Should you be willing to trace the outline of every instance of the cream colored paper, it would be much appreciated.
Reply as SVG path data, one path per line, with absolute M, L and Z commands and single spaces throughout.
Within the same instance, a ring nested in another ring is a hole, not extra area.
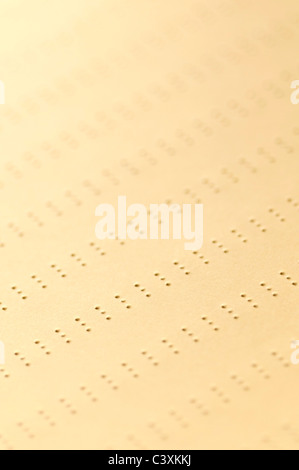
M 0 366 L 0 449 L 299 449 L 298 401 L 299 367 L 291 364 L 291 342 L 299 339 L 298 316 L 298 231 L 299 201 L 298 178 L 299 107 L 290 104 L 291 82 L 299 78 L 299 10 L 297 1 L 191 0 L 54 0 L 47 2 L 38 0 L 0 1 L 0 79 L 5 85 L 5 104 L 0 106 L 1 169 L 0 174 L 0 339 L 5 345 L 5 365 Z M 184 250 L 183 241 L 98 241 L 95 237 L 95 208 L 102 203 L 116 204 L 119 195 L 126 195 L 129 203 L 204 203 L 204 247 L 196 254 Z

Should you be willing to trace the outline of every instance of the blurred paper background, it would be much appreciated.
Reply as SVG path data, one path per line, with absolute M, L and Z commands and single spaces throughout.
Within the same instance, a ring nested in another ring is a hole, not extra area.
M 298 402 L 299 366 L 291 365 L 291 342 L 299 339 L 298 310 L 298 230 L 299 202 L 298 175 L 299 107 L 290 104 L 291 82 L 299 78 L 299 9 L 297 0 L 248 2 L 243 0 L 52 0 L 0 1 L 0 79 L 5 85 L 6 104 L 0 106 L 0 340 L 5 344 L 5 364 L 0 367 L 0 449 L 218 449 L 299 449 Z M 186 252 L 181 241 L 98 241 L 95 237 L 95 208 L 102 203 L 116 204 L 119 195 L 126 195 L 129 203 L 203 203 L 205 212 L 204 245 L 198 253 Z

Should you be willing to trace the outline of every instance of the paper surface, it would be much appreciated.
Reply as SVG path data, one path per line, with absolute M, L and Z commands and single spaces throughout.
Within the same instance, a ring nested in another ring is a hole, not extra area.
M 1 169 L 0 174 L 0 339 L 5 347 L 5 364 L 0 367 L 0 449 L 299 449 L 298 401 L 299 367 L 291 363 L 291 342 L 299 339 L 298 310 L 298 233 L 299 201 L 298 177 L 299 107 L 291 104 L 291 81 L 298 79 L 299 9 L 297 1 L 186 0 L 26 1 L 9 0 L 0 4 L 0 79 L 5 85 L 5 104 L 0 106 Z M 130 203 L 202 203 L 204 207 L 204 245 L 197 254 L 184 250 L 183 241 L 119 240 L 97 241 L 95 209 L 100 203 L 116 204 L 119 195 L 125 195 Z

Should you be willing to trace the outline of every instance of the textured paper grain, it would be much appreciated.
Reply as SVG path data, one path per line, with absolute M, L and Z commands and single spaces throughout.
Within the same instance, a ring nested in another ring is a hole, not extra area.
M 0 106 L 1 169 L 0 174 L 0 339 L 5 345 L 6 363 L 0 367 L 0 449 L 299 449 L 298 404 L 299 368 L 291 364 L 291 341 L 299 339 L 298 314 L 298 209 L 299 205 L 298 172 L 299 107 L 290 104 L 290 83 L 298 78 L 299 10 L 297 1 L 186 0 L 24 1 L 11 0 L 0 4 L 0 79 L 5 83 L 6 103 Z M 98 241 L 95 237 L 95 208 L 102 203 L 116 204 L 119 195 L 126 195 L 129 203 L 203 203 L 205 212 L 204 247 L 196 254 L 184 250 L 183 241 Z

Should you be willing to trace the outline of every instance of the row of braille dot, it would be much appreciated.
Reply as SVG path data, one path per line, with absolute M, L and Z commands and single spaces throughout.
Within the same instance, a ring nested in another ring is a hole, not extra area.
M 248 109 L 243 106 L 242 105 L 241 103 L 234 99 L 230 99 L 227 104 L 228 108 L 229 108 L 236 113 L 238 114 L 236 115 L 243 117 L 243 118 L 247 117 L 249 113 Z
M 249 161 L 243 158 L 239 160 L 239 163 L 243 166 L 247 168 L 251 173 L 255 173 L 257 172 L 257 168 L 252 165 Z
M 148 427 L 163 440 L 167 440 L 168 438 L 167 434 L 161 428 L 156 425 L 156 423 L 152 422 L 150 423 L 149 423 Z
M 272 292 L 272 287 L 270 286 L 266 286 L 268 285 L 264 282 L 261 282 L 260 285 L 262 287 L 267 288 L 265 289 L 269 292 Z M 272 295 L 273 297 L 277 297 L 278 295 L 278 293 L 277 292 L 273 292 Z
M 196 343 L 199 342 L 199 338 L 198 337 L 194 337 L 194 333 L 186 328 L 187 327 L 183 327 L 182 330 L 182 332 L 187 334 L 190 338 L 191 339 Z
M 51 419 L 51 417 L 42 410 L 39 410 L 38 413 L 51 427 L 53 427 L 57 424 Z
M 63 131 L 59 133 L 59 139 L 64 143 L 70 148 L 74 150 L 75 149 L 77 149 L 80 145 L 77 139 L 67 132 Z
M 288 368 L 290 366 L 290 362 L 286 361 L 284 357 L 280 355 L 275 351 L 272 351 L 271 355 L 273 355 L 271 356 L 275 358 L 280 362 L 284 364 L 282 365 L 286 368 Z
M 100 311 L 101 315 L 107 315 L 106 316 L 106 320 L 111 320 L 111 316 L 106 314 L 106 311 L 99 306 L 95 306 L 95 310 Z
M 188 424 L 181 415 L 180 415 L 174 410 L 170 410 L 169 415 L 176 421 L 177 421 L 182 428 L 187 428 L 189 426 Z
M 139 152 L 140 157 L 146 160 L 147 162 L 148 163 L 153 166 L 157 164 L 157 159 L 155 158 L 150 154 L 149 154 L 147 150 L 141 149 Z
M 18 425 L 17 426 L 26 434 L 29 439 L 34 439 L 35 437 L 31 430 L 21 422 L 20 422 L 16 424 Z
M 223 246 L 223 244 L 218 242 L 217 240 L 213 239 L 212 242 L 212 244 L 217 245 L 219 249 L 221 249 L 222 250 L 224 254 L 228 254 L 229 252 L 229 250 Z
M 17 286 L 12 286 L 11 289 L 17 292 L 18 295 L 21 295 L 23 296 L 21 298 L 24 300 L 28 299 L 27 298 L 27 296 L 25 295 L 22 295 L 23 293 L 22 290 L 18 289 Z
M 146 447 L 144 443 L 143 443 L 137 438 L 133 435 L 131 434 L 127 436 L 128 442 L 129 440 L 131 447 L 132 445 L 134 449 L 138 450 L 142 450 L 142 451 L 146 450 Z
M 116 186 L 117 185 L 119 185 L 120 181 L 108 170 L 106 169 L 102 171 L 102 175 L 105 177 Z
M 125 362 L 124 362 L 120 365 L 129 372 L 134 378 L 138 378 L 139 376 L 139 374 L 131 367 Z
M 280 138 L 278 138 L 275 140 L 275 144 L 283 148 L 286 152 L 286 153 L 290 154 L 294 152 L 294 148 L 290 145 L 284 140 Z
M 245 301 L 246 299 L 248 303 L 252 303 L 253 301 L 253 299 L 252 298 L 248 298 L 247 295 L 248 294 L 242 293 L 241 295 L 241 299 L 242 297 Z M 253 304 L 253 308 L 257 309 L 258 307 L 258 305 L 257 304 Z
M 87 397 L 89 397 L 92 402 L 95 403 L 98 401 L 97 397 L 89 390 L 85 386 L 81 386 L 80 389 L 81 392 L 85 393 Z
M 235 374 L 231 375 L 231 380 L 232 380 L 238 384 L 241 388 L 242 386 L 243 391 L 248 392 L 246 391 L 250 391 L 250 387 L 244 382 L 244 380 L 239 377 Z
M 171 342 L 170 344 L 168 340 L 164 338 L 163 340 L 162 338 L 162 343 L 168 346 L 169 349 L 173 350 L 173 353 L 175 354 L 179 354 L 179 351 L 177 349 L 173 349 L 174 347 L 174 346 Z
M 140 353 L 150 361 L 152 362 L 154 366 L 158 366 L 160 364 L 155 360 L 154 360 L 153 356 L 148 353 L 148 352 L 144 350 Z
M 186 189 L 183 194 L 190 195 L 192 199 L 194 199 L 197 204 L 198 204 L 202 203 L 201 199 L 196 195 L 197 194 L 193 192 L 192 193 L 190 189 Z
M 185 275 L 189 275 L 190 273 L 190 271 L 185 269 L 185 266 L 181 264 L 177 261 L 173 261 L 173 265 L 177 266 L 180 270 L 184 271 L 184 272 Z
M 46 207 L 52 210 L 56 215 L 56 216 L 61 217 L 63 214 L 61 210 L 55 205 L 50 201 L 49 200 L 46 204 Z
M 30 212 L 27 214 L 29 218 L 35 222 L 39 227 L 43 227 L 44 223 L 40 220 L 38 216 L 37 216 L 31 212 Z
M 60 335 L 61 338 L 64 339 L 67 344 L 70 344 L 71 342 L 71 341 L 63 331 L 62 333 L 60 329 L 55 329 L 55 333 Z
M 134 286 L 136 288 L 140 289 L 140 291 L 144 293 L 146 297 L 149 297 L 147 298 L 151 297 L 151 293 L 147 292 L 146 293 L 146 288 L 141 286 L 140 285 L 139 283 L 135 283 Z
M 9 162 L 5 165 L 5 169 L 11 173 L 15 178 L 20 179 L 23 175 L 23 174 L 13 163 Z
M 35 345 L 40 346 L 40 348 L 44 351 L 46 355 L 50 355 L 51 353 L 52 352 L 48 349 L 47 349 L 46 345 L 42 344 L 41 343 L 39 340 L 35 340 L 34 343 Z
M 221 389 L 220 390 L 217 386 L 213 385 L 211 388 L 211 391 L 218 396 L 219 399 L 225 404 L 229 404 L 230 402 L 230 400 Z
M 53 146 L 52 144 L 46 141 L 44 141 L 41 146 L 41 149 L 47 153 L 50 157 L 56 159 L 60 157 L 60 153 L 58 149 L 54 147 Z
M 76 206 L 80 206 L 82 203 L 82 201 L 77 198 L 70 190 L 67 190 L 65 194 L 65 197 L 69 198 Z
M 190 400 L 190 404 L 197 408 L 201 413 L 203 416 L 207 416 L 209 415 L 209 411 L 205 408 L 203 404 L 199 402 L 198 401 L 196 398 L 191 398 Z
M 255 220 L 257 219 L 251 218 L 250 221 L 250 223 L 254 224 L 255 226 L 261 230 L 261 232 L 265 233 L 267 230 L 266 228 L 262 226 L 262 224 L 257 221 Z
M 189 134 L 184 131 L 180 129 L 179 128 L 176 132 L 176 137 L 188 146 L 191 147 L 194 145 L 194 140 Z
M 31 365 L 29 361 L 26 361 L 26 357 L 22 355 L 19 355 L 21 354 L 17 351 L 13 354 L 17 357 L 22 361 L 23 361 L 26 367 L 29 367 Z
M 100 253 L 100 255 L 103 256 L 107 253 L 105 251 L 101 249 L 101 247 L 97 245 L 93 242 L 90 242 L 89 246 L 95 249 L 95 251 L 101 252 Z
M 270 374 L 267 372 L 255 362 L 251 364 L 251 366 L 252 368 L 257 370 L 257 372 L 261 375 L 263 375 L 263 377 L 265 380 L 269 380 L 270 378 Z
M 289 198 L 288 197 L 287 202 L 293 205 L 293 207 L 297 208 L 298 210 L 299 208 L 299 202 L 298 202 L 291 198 Z
M 125 305 L 127 309 L 131 309 L 133 307 L 129 304 L 126 305 L 127 301 L 125 298 L 120 298 L 122 297 L 118 294 L 117 294 L 113 297 L 117 300 L 120 300 L 121 303 Z
M 276 218 L 279 218 L 281 222 L 285 222 L 286 219 L 283 217 L 281 217 L 280 213 L 276 211 L 272 208 L 271 208 L 267 211 L 271 214 L 275 215 Z
M 81 321 L 81 320 L 78 316 L 76 319 L 75 317 L 75 322 L 79 323 L 80 321 L 80 325 L 85 328 L 85 331 L 89 333 L 90 331 L 91 333 L 91 328 L 87 326 L 85 321 Z
M 79 257 L 76 257 L 78 256 L 74 253 L 70 253 L 72 254 L 70 255 L 72 258 L 76 258 L 76 261 L 81 264 L 82 267 L 86 267 L 86 263 L 81 261 L 83 260 Z
M 204 255 L 199 255 L 199 259 L 200 259 L 202 260 L 204 264 L 208 265 L 209 264 L 209 260 L 207 259 L 205 259 Z M 194 256 L 195 255 L 198 255 L 198 251 L 193 251 Z
M 101 194 L 101 190 L 98 188 L 92 183 L 88 180 L 86 180 L 83 182 L 83 186 L 89 189 L 93 192 L 95 196 L 99 196 Z
M 285 279 L 291 282 L 293 286 L 297 286 L 299 284 L 295 281 L 293 281 L 291 277 L 284 272 L 282 270 L 280 273 L 281 276 L 287 278 Z
M 225 176 L 231 181 L 236 184 L 237 183 L 239 182 L 239 178 L 226 168 L 223 168 L 221 171 L 221 173 Z
M 114 383 L 112 379 L 105 374 L 102 374 L 101 377 L 101 379 L 106 381 L 108 385 L 110 385 L 113 390 L 118 390 L 118 386 Z
M 95 128 L 84 122 L 80 122 L 78 126 L 78 130 L 84 134 L 86 136 L 91 139 L 93 139 L 97 138 L 98 134 L 97 130 Z
M 237 238 L 241 239 L 243 243 L 247 243 L 248 241 L 246 237 L 245 237 L 235 229 L 233 229 L 232 228 L 231 233 L 236 235 L 237 237 Z
M 131 173 L 131 175 L 137 176 L 140 172 L 141 171 L 137 168 L 133 166 L 125 159 L 124 159 L 120 162 L 122 167 L 123 167 Z
M 60 398 L 59 401 L 59 403 L 63 405 L 70 413 L 70 414 L 74 415 L 77 414 L 77 411 L 73 405 L 64 398 Z
M 62 269 L 58 267 L 57 266 L 56 264 L 52 264 L 51 267 L 52 269 L 56 269 L 56 272 L 60 274 L 62 278 L 65 278 L 67 276 L 66 273 L 62 273 Z
M 3 373 L 5 378 L 9 378 L 10 376 L 3 367 L 0 367 L 0 372 Z
M 206 137 L 210 137 L 214 134 L 214 130 L 212 128 L 208 123 L 203 121 L 200 119 L 196 119 L 193 124 L 196 130 L 199 130 L 203 136 L 204 135 Z
M 232 124 L 231 123 L 230 119 L 219 110 L 215 109 L 211 111 L 211 114 L 212 118 L 222 126 L 224 127 L 228 127 Z
M 271 155 L 269 151 L 261 147 L 257 149 L 257 153 L 267 159 L 272 164 L 276 162 L 276 158 Z
M 209 318 L 205 315 L 204 314 L 201 318 L 202 320 L 206 322 L 207 320 L 208 325 L 212 327 L 213 327 L 214 323 L 211 319 L 210 321 Z M 213 328 L 215 332 L 218 332 L 219 331 L 219 327 L 216 326 Z
M 209 187 L 209 189 L 213 190 L 214 193 L 217 194 L 220 192 L 220 188 L 217 186 L 207 178 L 204 178 L 202 181 L 202 182 L 204 185 Z
M 230 315 L 234 313 L 233 310 L 234 309 L 228 308 L 228 306 L 224 304 L 222 305 L 221 306 L 222 309 L 227 311 L 228 315 L 229 313 Z M 238 315 L 234 315 L 233 317 L 235 320 L 239 319 L 239 316 Z
M 168 288 L 169 286 L 170 288 L 171 284 L 168 280 L 167 282 L 166 279 L 163 275 L 162 277 L 161 275 L 160 280 L 164 282 L 165 281 L 166 281 L 165 284 Z M 159 272 L 155 272 L 154 275 L 155 277 L 159 277 L 160 276 Z
M 9 223 L 8 225 L 8 229 L 9 228 L 12 230 L 21 238 L 24 236 L 24 232 L 17 226 L 13 223 Z
M 29 163 L 34 167 L 37 168 L 41 168 L 41 164 L 40 160 L 39 160 L 30 152 L 25 152 L 23 156 L 24 160 Z
M 47 285 L 42 283 L 44 282 L 40 279 L 38 279 L 36 275 L 32 275 L 31 278 L 32 280 L 36 280 L 37 283 L 40 284 L 43 289 L 46 289 L 47 287 Z

